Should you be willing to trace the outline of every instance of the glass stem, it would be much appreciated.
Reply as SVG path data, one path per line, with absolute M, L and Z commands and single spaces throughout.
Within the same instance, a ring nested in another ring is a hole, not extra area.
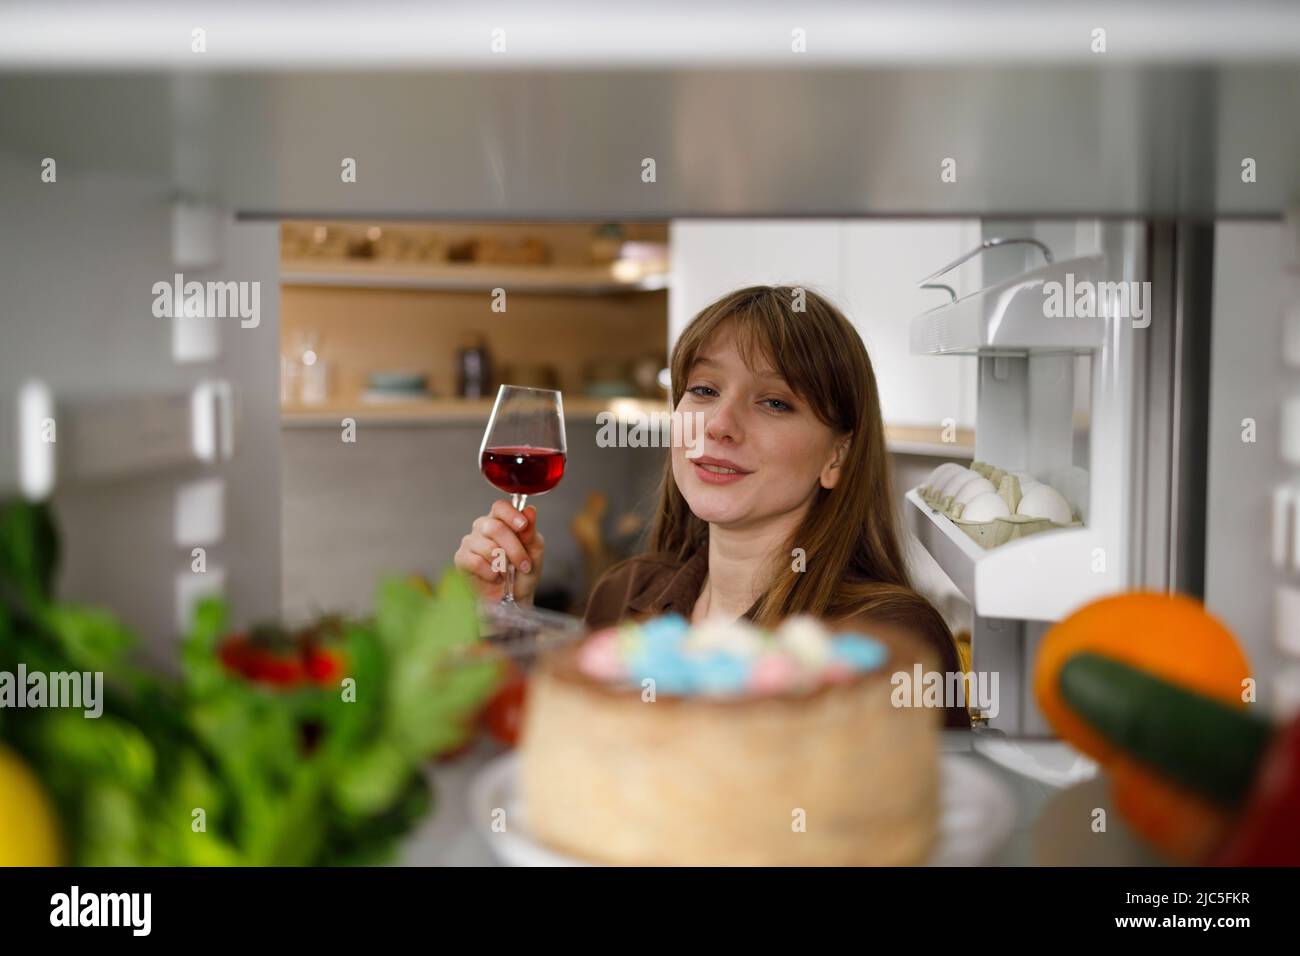
M 502 599 L 502 604 L 515 605 L 514 588 L 516 569 L 511 562 L 507 567 L 506 576 L 506 586 L 504 595 Z M 527 498 L 527 494 L 512 494 L 512 506 L 517 510 L 522 512 Z

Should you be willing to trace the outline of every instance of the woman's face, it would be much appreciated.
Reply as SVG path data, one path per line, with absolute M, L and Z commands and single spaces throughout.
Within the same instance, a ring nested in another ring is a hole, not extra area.
M 820 487 L 833 488 L 840 475 L 840 460 L 847 449 L 847 438 L 837 436 L 772 368 L 749 369 L 737 348 L 733 334 L 723 330 L 704 346 L 688 375 L 685 392 L 676 410 L 684 416 L 698 415 L 703 427 L 693 433 L 696 444 L 689 448 L 676 441 L 671 451 L 674 479 L 694 515 L 709 523 L 739 529 L 759 525 L 780 517 L 801 515 Z

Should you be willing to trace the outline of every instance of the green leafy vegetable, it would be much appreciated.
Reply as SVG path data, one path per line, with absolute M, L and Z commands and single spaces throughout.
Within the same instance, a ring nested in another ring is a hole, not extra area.
M 166 680 L 127 663 L 134 640 L 110 612 L 56 602 L 51 594 L 59 547 L 50 515 L 42 506 L 0 503 L 0 669 L 13 671 L 21 661 L 30 670 L 104 672 L 104 713 L 89 720 L 78 710 L 38 709 L 0 711 L 0 736 L 31 763 L 56 802 L 76 863 L 88 865 L 248 865 L 351 864 L 383 860 L 432 804 L 423 766 L 430 757 L 462 745 L 500 677 L 496 664 L 453 661 L 455 653 L 478 639 L 475 599 L 467 583 L 455 572 L 446 573 L 431 596 L 409 581 L 389 580 L 379 584 L 373 619 L 346 621 L 340 638 L 348 669 L 337 685 L 272 689 L 247 681 L 224 666 L 218 653 L 227 628 L 225 606 L 214 599 L 200 603 L 180 652 L 181 679 Z

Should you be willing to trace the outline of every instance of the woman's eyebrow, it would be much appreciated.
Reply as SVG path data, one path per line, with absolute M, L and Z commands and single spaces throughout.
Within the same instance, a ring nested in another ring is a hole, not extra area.
M 790 389 L 788 381 L 776 370 L 768 368 L 750 369 L 755 379 L 766 384 L 777 384 Z M 708 356 L 700 356 L 693 361 L 690 367 L 692 372 L 702 367 L 722 368 L 721 363 Z
M 776 385 L 786 388 L 790 388 L 789 384 L 785 377 L 775 370 L 769 369 L 762 369 L 760 370 L 752 370 L 755 379 L 763 384 Z

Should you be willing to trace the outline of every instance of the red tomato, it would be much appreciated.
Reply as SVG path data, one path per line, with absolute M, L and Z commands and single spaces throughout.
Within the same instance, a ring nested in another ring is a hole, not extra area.
M 345 670 L 344 658 L 341 652 L 332 651 L 308 645 L 304 653 L 303 664 L 307 677 L 316 684 L 330 684 L 341 678 Z
M 331 623 L 331 619 L 324 619 L 315 626 L 292 634 L 271 626 L 233 635 L 225 639 L 218 648 L 219 659 L 227 669 L 248 681 L 280 688 L 295 687 L 308 682 L 320 686 L 332 685 L 346 673 L 348 660 L 342 648 L 321 645 L 321 635 L 336 635 L 340 633 Z
M 508 680 L 497 692 L 488 704 L 483 715 L 489 733 L 497 740 L 509 746 L 515 746 L 518 740 L 526 694 L 526 679 L 521 676 Z
M 292 686 L 302 682 L 305 675 L 305 669 L 302 660 L 296 655 L 281 655 L 268 651 L 261 651 L 256 657 L 256 672 L 250 677 L 277 686 Z
M 226 639 L 220 646 L 218 652 L 219 659 L 227 669 L 242 674 L 248 658 L 248 636 L 240 634 Z
M 279 686 L 292 686 L 302 682 L 306 674 L 305 665 L 297 653 L 281 654 L 257 645 L 246 634 L 230 637 L 219 647 L 218 655 L 224 667 L 247 680 Z

